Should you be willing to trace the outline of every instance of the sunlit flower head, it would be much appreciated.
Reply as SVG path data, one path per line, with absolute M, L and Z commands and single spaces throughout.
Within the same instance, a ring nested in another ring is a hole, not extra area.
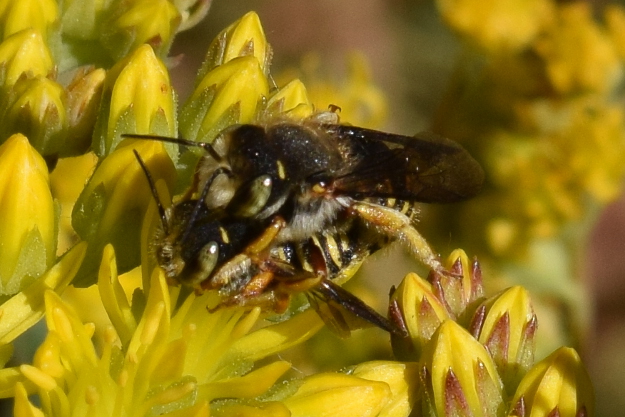
M 46 322 L 50 332 L 36 354 L 33 364 L 20 366 L 24 381 L 34 385 L 41 399 L 42 409 L 47 416 L 65 416 L 71 410 L 88 412 L 92 415 L 109 415 L 114 412 L 124 415 L 169 414 L 184 411 L 198 415 L 207 415 L 209 403 L 222 399 L 252 399 L 264 393 L 290 368 L 290 364 L 279 360 L 254 368 L 255 362 L 300 342 L 314 334 L 321 326 L 321 321 L 311 312 L 300 314 L 292 320 L 251 331 L 259 317 L 259 308 L 246 313 L 238 308 L 209 313 L 206 308 L 214 294 L 207 293 L 199 297 L 192 294 L 178 304 L 179 289 L 168 287 L 161 272 L 154 271 L 147 294 L 137 295 L 129 302 L 117 276 L 113 249 L 109 246 L 105 251 L 99 274 L 98 284 L 103 305 L 111 321 L 103 337 L 101 352 L 97 352 L 92 340 L 94 325 L 81 322 L 80 314 L 64 302 L 53 292 L 46 293 Z M 29 409 L 24 398 L 18 395 L 16 409 Z

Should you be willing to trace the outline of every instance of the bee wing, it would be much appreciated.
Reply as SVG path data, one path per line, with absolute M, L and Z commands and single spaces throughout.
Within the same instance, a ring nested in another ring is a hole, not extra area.
M 356 198 L 371 197 L 392 197 L 416 202 L 447 203 L 467 199 L 478 193 L 484 180 L 484 173 L 478 162 L 460 145 L 453 141 L 429 132 L 422 132 L 413 137 L 391 134 L 353 126 L 332 125 L 326 127 L 339 143 L 339 148 L 346 161 L 355 161 L 346 168 L 345 173 L 338 175 L 333 183 L 335 193 L 348 195 Z
M 319 286 L 307 293 L 310 303 L 330 329 L 343 338 L 348 337 L 353 330 L 369 327 L 373 325 L 391 333 L 404 337 L 406 333 L 392 324 L 389 320 L 382 316 L 357 297 L 332 282 L 328 280 L 323 280 Z

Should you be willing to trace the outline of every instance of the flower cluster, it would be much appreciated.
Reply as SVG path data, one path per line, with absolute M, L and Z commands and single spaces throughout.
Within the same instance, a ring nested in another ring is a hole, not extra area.
M 443 19 L 459 36 L 465 47 L 447 94 L 438 110 L 434 129 L 461 141 L 481 162 L 486 171 L 487 182 L 481 195 L 464 205 L 454 232 L 462 245 L 474 247 L 481 258 L 506 285 L 523 280 L 531 291 L 544 296 L 535 300 L 553 312 L 555 320 L 589 323 L 589 303 L 576 272 L 579 266 L 577 256 L 600 209 L 621 193 L 625 164 L 620 156 L 625 150 L 625 118 L 620 99 L 625 63 L 623 52 L 625 12 L 620 6 L 605 7 L 603 22 L 595 20 L 590 4 L 582 1 L 564 2 L 545 0 L 494 2 L 440 0 L 436 3 Z M 587 329 L 580 325 L 567 339 L 567 343 L 577 343 Z M 570 333 L 570 329 L 554 329 L 553 332 Z
M 533 364 L 536 320 L 526 291 L 516 286 L 490 299 L 484 296 L 480 268 L 459 251 L 445 273 L 432 274 L 427 281 L 411 273 L 393 293 L 388 316 L 410 336 L 391 339 L 397 361 L 367 362 L 341 373 L 322 373 L 286 381 L 291 364 L 274 356 L 312 337 L 324 324 L 310 308 L 273 325 L 263 322 L 260 308 L 209 310 L 216 302 L 216 293 L 190 294 L 184 289 L 168 286 L 163 273 L 149 254 L 151 230 L 159 218 L 152 193 L 136 154 L 140 156 L 164 205 L 189 188 L 199 154 L 162 141 L 127 139 L 122 134 L 181 135 L 190 140 L 210 142 L 226 127 L 277 116 L 297 120 L 313 116 L 319 103 L 349 106 L 347 121 L 378 123 L 386 105 L 357 57 L 338 96 L 329 93 L 331 84 L 319 81 L 314 95 L 297 78 L 274 88 L 269 69 L 272 53 L 257 15 L 250 12 L 221 32 L 211 43 L 189 98 L 180 107 L 165 64 L 175 33 L 194 25 L 206 12 L 211 1 L 128 0 L 111 2 L 35 0 L 10 0 L 0 7 L 0 238 L 0 364 L 0 396 L 15 398 L 14 414 L 18 417 L 84 415 L 94 416 L 365 415 L 506 415 L 522 417 L 537 414 L 593 415 L 591 386 L 575 351 L 563 348 L 537 364 Z M 31 363 L 9 366 L 14 341 L 44 316 L 48 330 Z M 342 94 L 350 100 L 335 102 Z
M 625 148 L 623 132 L 624 118 L 620 103 L 614 99 L 625 72 L 625 57 L 622 45 L 625 11 L 615 5 L 605 10 L 606 25 L 594 22 L 590 5 L 585 2 L 560 2 L 541 0 L 500 4 L 471 1 L 441 1 L 437 2 L 443 18 L 472 48 L 474 59 L 483 62 L 478 66 L 470 66 L 471 54 L 460 64 L 471 71 L 458 71 L 452 91 L 439 108 L 439 128 L 462 141 L 481 156 L 490 182 L 487 190 L 469 208 L 475 228 L 467 233 L 484 238 L 483 246 L 491 256 L 524 257 L 534 241 L 559 236 L 567 224 L 582 223 L 595 206 L 611 201 L 619 194 L 625 167 L 620 156 Z M 488 218 L 479 215 L 478 206 L 491 205 Z

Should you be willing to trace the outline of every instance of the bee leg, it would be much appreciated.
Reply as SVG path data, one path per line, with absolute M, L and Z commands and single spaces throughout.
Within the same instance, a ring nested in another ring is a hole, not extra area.
M 270 225 L 265 230 L 260 237 L 255 240 L 244 249 L 244 253 L 250 256 L 257 255 L 259 254 L 269 247 L 274 240 L 278 234 L 286 225 L 285 220 L 280 216 L 274 216 Z
M 280 314 L 284 312 L 288 308 L 290 300 L 290 294 L 279 289 L 279 285 L 274 287 L 275 277 L 273 273 L 269 271 L 263 271 L 254 276 L 237 294 L 225 298 L 216 306 L 210 309 L 209 312 L 213 312 L 225 307 L 237 306 L 247 308 L 260 307 L 264 311 L 271 311 Z
M 405 215 L 393 209 L 379 205 L 363 202 L 358 202 L 353 204 L 350 208 L 357 213 L 359 217 L 385 234 L 403 241 L 408 242 L 412 250 L 421 262 L 433 270 L 440 272 L 444 270 L 438 256 L 433 251 L 423 236 L 413 227 L 411 219 Z

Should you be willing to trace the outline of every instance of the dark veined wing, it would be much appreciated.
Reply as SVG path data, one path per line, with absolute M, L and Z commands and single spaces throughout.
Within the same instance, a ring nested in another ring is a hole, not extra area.
M 367 305 L 360 299 L 341 287 L 328 280 L 323 280 L 319 286 L 306 293 L 308 299 L 311 305 L 330 329 L 336 334 L 343 338 L 349 337 L 350 331 L 370 327 L 373 325 L 401 337 L 406 337 L 405 332 Z
M 422 132 L 413 137 L 393 134 L 352 126 L 336 125 L 325 125 L 326 129 L 339 143 L 339 149 L 347 161 L 353 161 L 344 173 L 335 178 L 333 184 L 336 193 L 352 196 L 356 198 L 369 197 L 392 197 L 416 202 L 445 203 L 460 201 L 471 197 L 478 193 L 484 180 L 484 172 L 479 164 L 460 144 L 430 132 Z

